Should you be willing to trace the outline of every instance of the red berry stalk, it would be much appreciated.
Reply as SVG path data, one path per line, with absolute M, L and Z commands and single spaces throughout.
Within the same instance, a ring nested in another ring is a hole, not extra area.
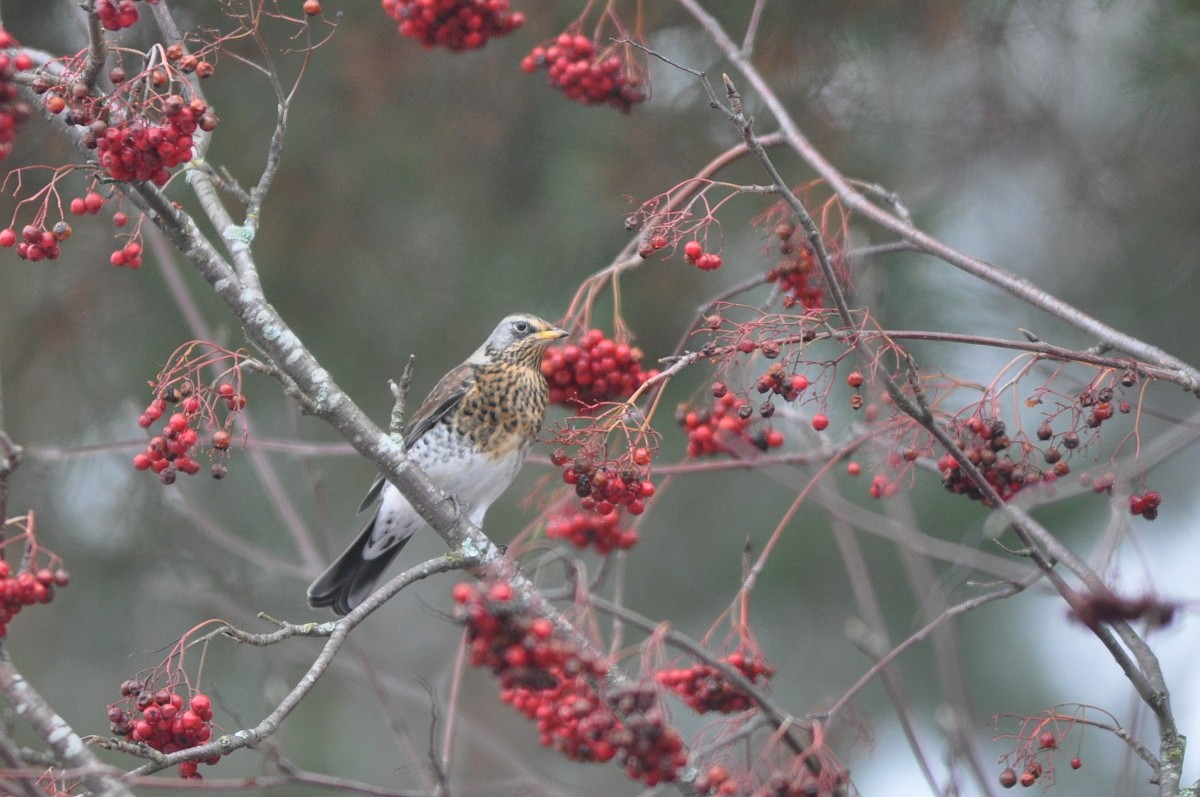
M 424 48 L 441 47 L 455 52 L 476 49 L 484 46 L 490 38 L 507 35 L 526 22 L 524 14 L 511 11 L 508 0 L 382 0 L 382 9 L 397 22 L 400 35 L 419 41 Z
M 6 157 L 10 153 L 18 128 L 29 118 L 31 111 L 29 105 L 20 100 L 18 86 L 14 79 L 17 72 L 28 70 L 32 67 L 32 62 L 28 55 L 24 53 L 13 55 L 0 51 L 0 158 Z M 0 50 L 6 50 L 17 46 L 17 42 L 4 28 L 0 26 Z
M 710 664 L 698 663 L 688 668 L 666 669 L 655 672 L 655 681 L 679 695 L 691 708 L 699 713 L 716 712 L 729 714 L 745 710 L 754 706 L 751 698 L 728 681 L 722 672 Z M 736 652 L 724 658 L 724 662 L 736 668 L 752 682 L 769 679 L 774 675 L 774 668 L 767 664 L 759 654 L 749 658 L 744 653 Z
M 641 87 L 641 79 L 632 62 L 617 54 L 617 50 L 598 51 L 594 42 L 583 34 L 563 32 L 551 44 L 535 47 L 521 62 L 521 69 L 528 74 L 544 68 L 548 73 L 550 85 L 564 93 L 568 98 L 585 106 L 607 104 L 627 113 L 636 105 L 646 100 L 647 96 Z
M 586 333 L 577 345 L 573 343 L 549 348 L 543 356 L 541 370 L 549 382 L 551 403 L 587 411 L 602 403 L 630 397 L 646 380 L 657 373 L 656 369 L 647 372 L 642 369 L 643 353 L 641 349 L 608 338 L 597 328 Z
M 183 696 L 176 691 L 175 684 L 156 689 L 135 677 L 124 682 L 119 689 L 126 705 L 110 704 L 108 714 L 112 732 L 132 742 L 145 744 L 155 750 L 167 754 L 203 745 L 211 739 L 213 713 L 211 699 L 199 692 L 193 692 L 186 706 Z M 201 779 L 197 761 L 186 761 L 179 764 L 179 775 L 185 779 Z M 205 764 L 214 765 L 221 759 L 218 753 L 204 759 Z

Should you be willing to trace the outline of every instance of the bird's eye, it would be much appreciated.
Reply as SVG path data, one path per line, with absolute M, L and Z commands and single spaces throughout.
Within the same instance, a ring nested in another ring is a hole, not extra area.
M 517 333 L 526 334 L 532 330 L 532 325 L 527 321 L 521 320 L 514 323 L 514 329 Z

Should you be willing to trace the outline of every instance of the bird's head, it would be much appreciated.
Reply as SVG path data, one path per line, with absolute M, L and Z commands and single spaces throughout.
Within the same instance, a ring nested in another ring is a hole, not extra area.
M 500 361 L 514 362 L 537 367 L 545 349 L 550 343 L 568 335 L 569 333 L 534 315 L 520 313 L 507 316 L 501 321 L 484 343 L 467 361 L 473 364 L 483 364 Z

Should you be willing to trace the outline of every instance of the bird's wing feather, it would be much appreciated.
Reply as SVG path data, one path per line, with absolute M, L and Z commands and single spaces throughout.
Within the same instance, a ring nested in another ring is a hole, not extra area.
M 475 368 L 469 363 L 465 362 L 448 372 L 433 388 L 416 413 L 412 415 L 405 425 L 403 436 L 405 449 L 409 450 L 415 442 L 457 405 L 475 381 Z M 361 503 L 358 512 L 362 512 L 379 498 L 385 483 L 384 476 L 378 475 Z

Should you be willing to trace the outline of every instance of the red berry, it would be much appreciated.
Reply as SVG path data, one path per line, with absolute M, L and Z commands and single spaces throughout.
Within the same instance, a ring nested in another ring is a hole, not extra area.
M 861 464 L 855 461 L 853 461 L 847 464 L 847 473 L 852 476 L 856 476 L 860 475 L 861 471 Z
M 1055 736 L 1052 732 L 1047 731 L 1040 734 L 1038 741 L 1040 749 L 1052 749 L 1057 747 L 1057 740 Z
M 814 415 L 811 421 L 811 424 L 814 429 L 818 431 L 824 431 L 829 425 L 829 419 L 824 413 L 819 413 Z
M 128 223 L 129 219 L 128 215 L 125 212 L 119 211 L 113 214 L 113 225 L 119 228 L 123 228 Z
M 703 253 L 703 246 L 697 241 L 693 240 L 687 242 L 684 247 L 684 255 L 686 259 L 693 261 L 700 257 Z
M 1017 782 L 1017 773 L 1010 767 L 1002 771 L 999 776 L 999 782 L 1002 787 L 1007 788 L 1011 788 L 1015 786 Z
M 864 376 L 858 371 L 852 371 L 847 378 L 847 382 L 851 387 L 856 388 L 860 387 L 864 382 Z
M 1082 767 L 1082 762 L 1080 757 L 1077 756 L 1071 759 L 1070 764 L 1071 768 L 1077 770 Z
M 7 248 L 15 245 L 17 238 L 15 231 L 9 228 L 0 231 L 0 246 Z
M 313 16 L 321 14 L 322 8 L 321 3 L 317 0 L 305 0 L 303 6 L 303 10 L 306 15 Z

